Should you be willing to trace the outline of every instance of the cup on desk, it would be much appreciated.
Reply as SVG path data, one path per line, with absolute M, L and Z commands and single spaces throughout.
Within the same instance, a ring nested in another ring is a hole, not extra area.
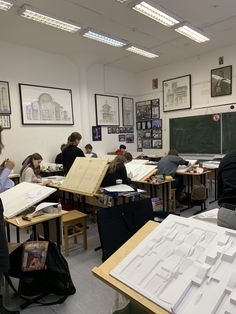
M 116 185 L 122 184 L 123 180 L 122 182 L 122 179 L 117 179 L 116 181 Z

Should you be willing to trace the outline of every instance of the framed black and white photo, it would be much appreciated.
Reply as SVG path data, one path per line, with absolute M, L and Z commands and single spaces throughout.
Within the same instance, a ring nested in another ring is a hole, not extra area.
M 126 134 L 126 143 L 134 143 L 134 134 Z
M 161 149 L 162 147 L 162 140 L 161 139 L 159 140 L 153 139 L 152 142 L 152 148 L 154 148 Z
M 151 130 L 150 130 L 143 132 L 143 138 L 148 139 L 146 138 L 151 138 L 152 134 Z
M 110 134 L 112 134 L 112 127 L 108 127 L 107 129 L 107 133 Z
M 211 97 L 224 96 L 233 94 L 232 93 L 232 67 L 231 65 L 223 67 L 219 68 L 213 69 L 211 71 Z
M 119 97 L 117 96 L 104 95 L 100 94 L 95 94 L 95 98 L 96 116 L 96 124 L 102 126 L 119 126 Z
M 152 111 L 152 119 L 156 119 L 160 118 L 160 108 L 159 99 L 153 99 L 152 101 L 151 99 Z
M 158 128 L 154 129 L 152 131 L 152 138 L 155 139 L 162 139 L 162 129 Z
M 11 127 L 10 115 L 0 115 L 0 125 L 1 125 L 3 129 L 10 129 Z
M 143 145 L 142 144 L 142 136 L 137 136 L 137 149 L 142 149 Z
M 71 89 L 67 89 L 51 87 L 23 84 L 19 83 L 21 106 L 22 120 L 22 124 L 35 125 L 74 125 L 73 114 L 72 93 Z
M 9 83 L 5 81 L 0 81 L 0 114 L 10 114 L 11 112 L 10 100 Z
M 124 134 L 122 134 L 118 136 L 119 140 L 119 142 L 125 142 L 126 140 L 126 135 Z
M 164 112 L 184 109 L 190 109 L 191 107 L 191 75 L 186 75 L 184 76 L 178 77 L 163 81 L 163 110 Z
M 101 141 L 102 139 L 102 131 L 101 126 L 92 126 L 92 140 L 95 141 Z
M 154 119 L 156 120 L 152 120 L 152 127 L 153 129 L 158 128 L 162 128 L 162 119 Z
M 122 107 L 123 125 L 126 126 L 133 126 L 134 124 L 134 103 L 133 98 L 123 97 L 122 98 Z
M 151 118 L 152 113 L 151 106 L 151 101 L 149 100 L 147 101 L 136 102 L 136 118 L 137 122 L 139 121 L 146 120 L 150 120 Z
M 143 139 L 142 144 L 143 142 L 143 147 L 144 149 L 148 149 L 152 148 L 152 140 L 150 139 Z

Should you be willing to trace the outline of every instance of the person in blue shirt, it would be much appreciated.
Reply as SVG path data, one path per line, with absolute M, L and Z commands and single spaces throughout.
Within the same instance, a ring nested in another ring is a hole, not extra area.
M 0 169 L 0 193 L 1 193 L 8 189 L 13 187 L 14 186 L 14 182 L 8 178 L 8 177 L 15 165 L 13 161 L 9 159 L 7 159 L 1 164 Z

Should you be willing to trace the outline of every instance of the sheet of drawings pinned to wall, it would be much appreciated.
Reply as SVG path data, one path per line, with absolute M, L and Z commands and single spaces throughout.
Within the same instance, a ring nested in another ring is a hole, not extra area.
M 204 313 L 208 314 L 212 313 L 217 314 L 223 313 L 232 314 L 236 314 L 236 231 L 219 227 L 202 221 L 170 215 L 155 229 L 119 264 L 112 270 L 111 275 L 115 277 L 154 302 L 172 313 L 179 314 L 195 314 Z
M 162 119 L 160 119 L 160 104 L 159 99 L 154 99 L 152 100 L 148 100 L 136 102 L 136 117 L 137 139 L 137 150 L 142 152 L 142 149 L 149 149 L 153 148 L 162 149 Z

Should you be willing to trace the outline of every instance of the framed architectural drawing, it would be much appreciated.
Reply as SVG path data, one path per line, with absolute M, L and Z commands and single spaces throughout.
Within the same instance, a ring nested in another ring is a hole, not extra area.
M 9 87 L 9 83 L 5 81 L 0 81 L 0 114 L 9 114 L 11 113 L 10 98 Z
M 92 140 L 95 141 L 101 141 L 102 139 L 102 133 L 101 126 L 92 126 Z
M 224 96 L 233 94 L 232 93 L 232 66 L 227 66 L 223 67 L 214 69 L 211 70 L 211 97 Z
M 104 126 L 111 126 L 116 125 L 114 126 L 119 126 L 119 97 L 117 96 L 104 95 L 100 94 L 95 94 L 96 117 L 96 121 L 97 125 Z
M 73 118 L 72 89 L 67 89 L 51 87 L 23 84 L 20 83 L 19 85 L 21 105 L 22 119 L 22 124 L 35 125 L 73 125 L 74 123 Z
M 151 105 L 151 101 L 149 100 L 147 101 L 136 102 L 136 120 L 139 121 L 146 120 L 150 120 L 151 118 L 151 112 L 152 114 Z
M 10 129 L 11 127 L 10 115 L 0 115 L 0 125 L 1 125 L 3 129 Z
M 163 81 L 163 110 L 164 112 L 184 109 L 190 109 L 191 107 L 191 75 L 187 75 L 179 77 Z
M 126 126 L 133 126 L 134 124 L 134 105 L 133 98 L 123 97 L 122 98 L 122 107 L 123 125 Z

